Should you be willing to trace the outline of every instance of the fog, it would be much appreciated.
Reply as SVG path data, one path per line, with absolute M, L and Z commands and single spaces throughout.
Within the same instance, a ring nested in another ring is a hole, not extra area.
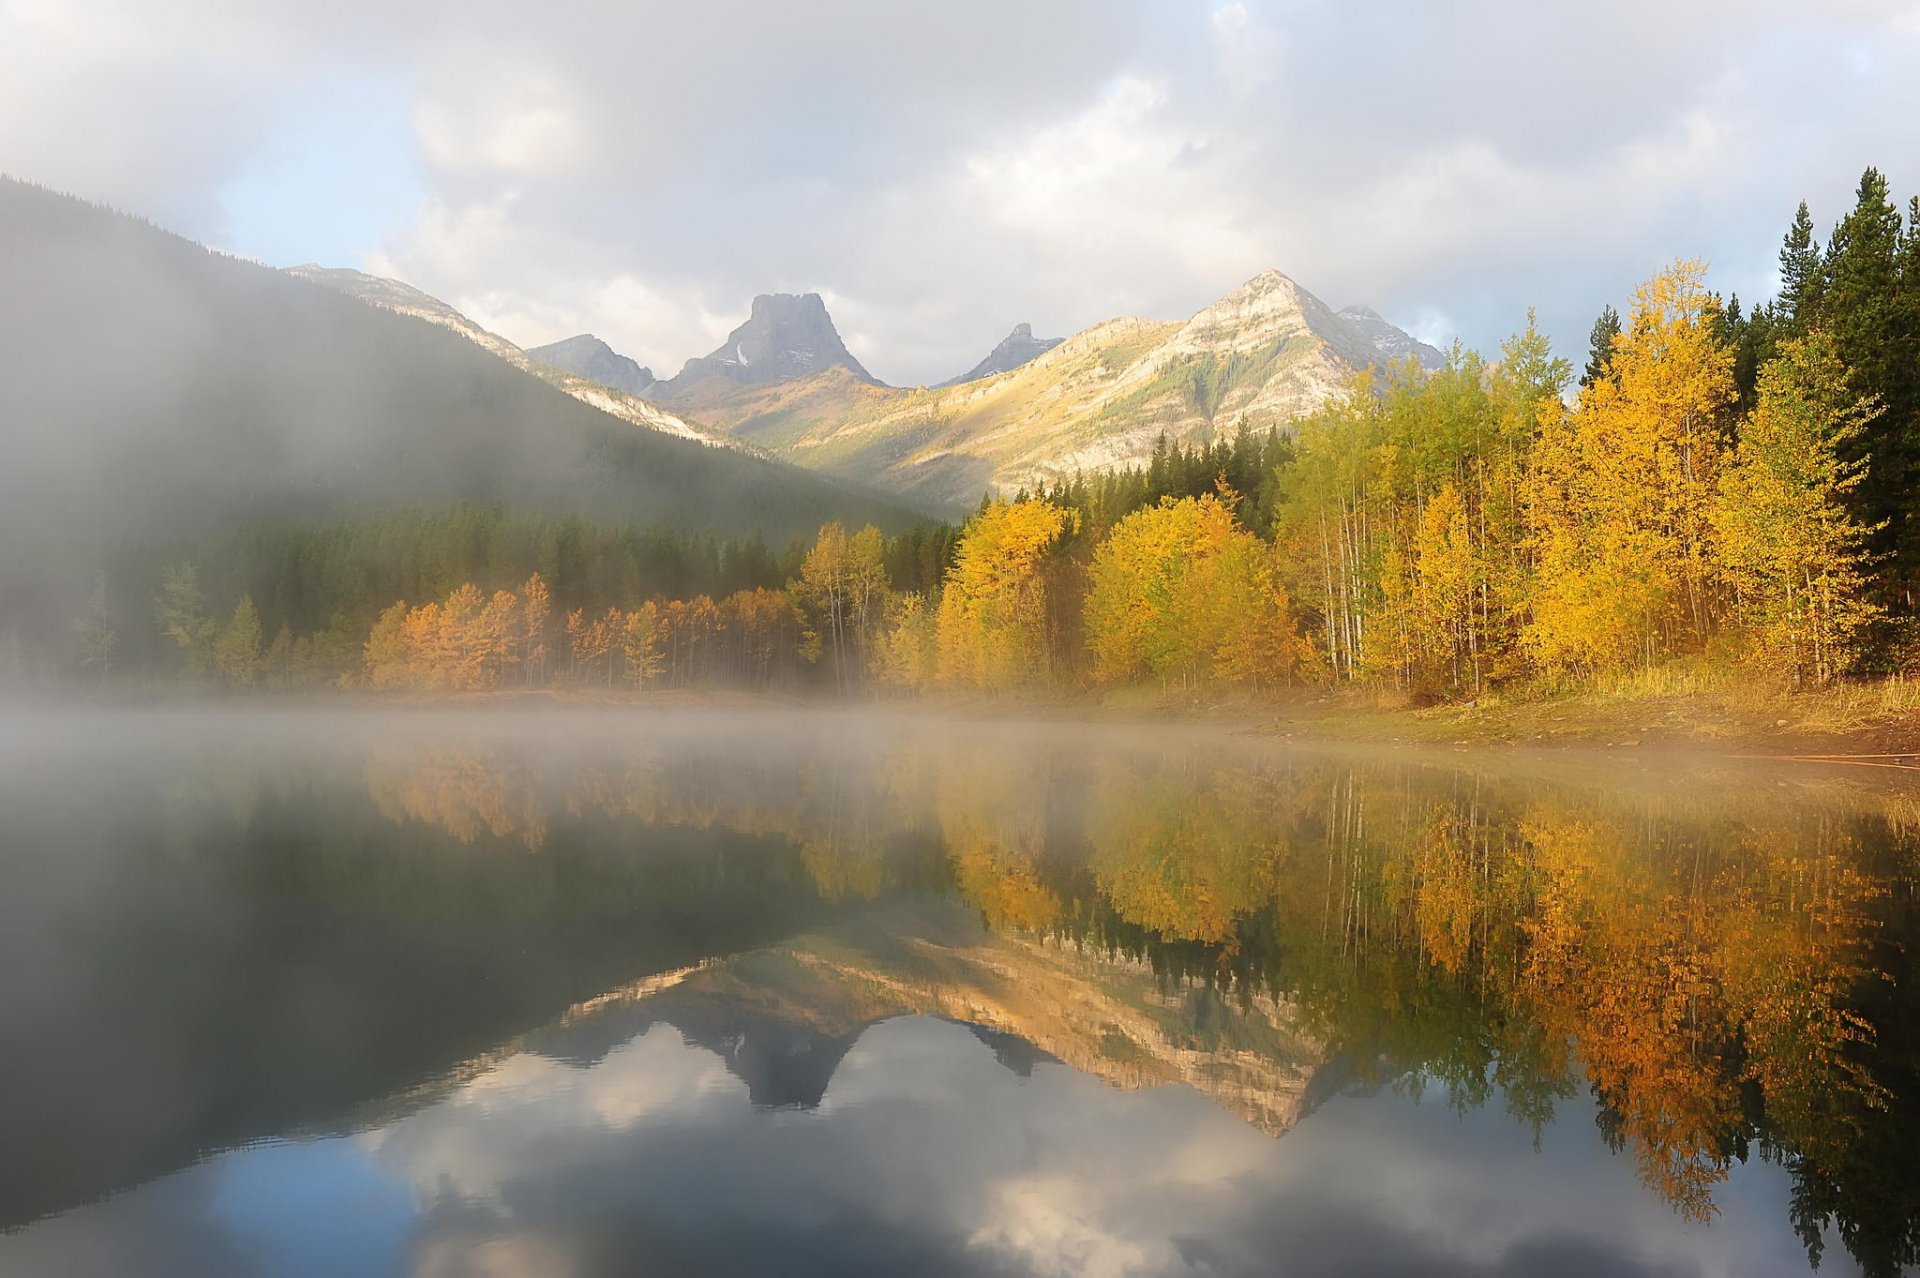
M 1254 1272 L 1277 1247 L 1330 1274 L 1354 1246 L 1425 1272 L 1794 1272 L 1779 1169 L 1742 1171 L 1720 1190 L 1727 1217 L 1709 1233 L 1685 1228 L 1594 1137 L 1586 1091 L 1565 1087 L 1544 1159 L 1501 1094 L 1463 1100 L 1465 1127 L 1440 1102 L 1457 1085 L 1354 1046 L 1261 983 L 1324 948 L 1388 946 L 1392 928 L 1329 934 L 1331 874 L 1395 877 L 1465 827 L 1489 844 L 1594 838 L 1632 883 L 1676 859 L 1706 907 L 1746 919 L 1743 891 L 1719 885 L 1747 862 L 1811 866 L 1842 844 L 1869 877 L 1911 855 L 1899 788 L 1713 758 L 1387 751 L 1306 746 L 1211 725 L 1098 723 L 852 709 L 381 708 L 333 701 L 251 707 L 10 706 L 0 716 L 0 1056 L 9 1061 L 0 1221 L 0 1266 L 78 1273 L 107 1253 L 146 1273 L 218 1268 L 237 1245 L 226 1184 L 284 1183 L 305 1218 L 334 1211 L 323 1184 L 412 1185 L 390 1211 L 410 1246 L 459 1266 L 508 1249 L 595 1274 L 654 1244 L 723 1268 L 790 1253 L 799 1271 L 1053 1272 L 1065 1256 L 1109 1258 L 1111 1272 Z M 1404 1009 L 1414 1039 L 1474 1042 L 1479 1015 L 1443 1002 Z M 354 1229 L 298 1236 L 336 1265 L 388 1235 Z M 258 1201 L 245 1228 L 296 1246 L 282 1213 Z
M 602 415 L 453 334 L 251 263 L 222 256 L 110 211 L 0 176 L 0 528 L 0 678 L 60 664 L 70 627 L 101 572 L 126 637 L 151 629 L 149 601 L 161 565 L 210 540 L 242 539 L 262 528 L 349 524 L 383 511 L 495 504 L 520 515 L 581 516 L 604 524 L 736 536 L 758 530 L 779 546 L 833 518 L 908 523 L 905 511 L 793 468 L 660 435 Z

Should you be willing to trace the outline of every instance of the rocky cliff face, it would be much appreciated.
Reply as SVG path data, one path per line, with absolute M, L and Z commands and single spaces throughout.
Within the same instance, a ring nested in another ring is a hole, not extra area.
M 766 386 L 840 368 L 851 371 L 859 381 L 878 384 L 847 349 L 818 293 L 760 295 L 754 299 L 749 319 L 731 332 L 726 341 L 710 355 L 689 360 L 677 376 L 657 385 L 650 394 L 661 403 L 675 404 L 707 398 L 728 388 Z
M 1421 368 L 1434 372 L 1444 366 L 1446 357 L 1440 350 L 1415 338 L 1410 334 L 1387 321 L 1376 312 L 1366 307 L 1350 306 L 1339 311 L 1338 316 L 1369 341 L 1384 359 L 1393 364 L 1400 364 L 1410 355 L 1416 358 Z
M 940 387 L 956 386 L 1014 370 L 1059 345 L 1065 339 L 1057 338 L 1034 338 L 1030 324 L 1021 323 L 980 362 L 967 372 L 939 384 Z
M 581 334 L 555 343 L 527 349 L 526 354 L 536 362 L 634 395 L 644 395 L 658 380 L 650 369 L 615 351 L 602 340 L 590 334 Z

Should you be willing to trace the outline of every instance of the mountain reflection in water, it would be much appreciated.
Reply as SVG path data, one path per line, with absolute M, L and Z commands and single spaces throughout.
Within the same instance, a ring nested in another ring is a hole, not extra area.
M 1912 871 L 1920 804 L 1894 783 L 1707 761 L 1384 755 L 1302 750 L 1207 729 L 1013 725 L 841 714 L 13 714 L 0 792 L 9 819 L 1 875 L 0 1273 L 1269 1272 L 1532 1273 L 1895 1273 L 1915 1260 L 1920 1187 Z

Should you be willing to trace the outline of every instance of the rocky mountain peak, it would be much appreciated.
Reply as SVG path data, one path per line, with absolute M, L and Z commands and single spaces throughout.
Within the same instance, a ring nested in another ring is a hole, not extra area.
M 651 370 L 614 350 L 604 341 L 590 334 L 580 334 L 555 343 L 527 349 L 528 356 L 540 363 L 631 394 L 645 394 L 658 380 Z
M 1317 342 L 1354 367 L 1365 367 L 1379 358 L 1371 343 L 1316 296 L 1274 268 L 1258 274 L 1190 318 L 1169 345 L 1171 352 L 1183 355 L 1246 355 Z
M 963 384 L 1013 370 L 1060 344 L 1064 338 L 1034 338 L 1030 323 L 1023 322 L 1016 325 L 1009 335 L 994 347 L 985 358 L 966 373 L 938 384 L 943 387 Z
M 836 366 L 848 368 L 864 381 L 875 381 L 845 347 L 819 294 L 763 294 L 754 298 L 748 319 L 729 334 L 725 342 L 708 356 L 689 360 L 678 375 L 656 388 L 668 398 L 691 389 L 695 384 L 717 378 L 743 385 L 767 384 L 803 377 Z

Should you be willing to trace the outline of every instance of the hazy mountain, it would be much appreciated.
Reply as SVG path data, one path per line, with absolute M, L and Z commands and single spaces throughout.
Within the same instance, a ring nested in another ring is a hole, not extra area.
M 374 305 L 455 331 L 518 369 L 550 383 L 572 397 L 634 425 L 710 445 L 740 448 L 740 442 L 682 418 L 635 394 L 599 380 L 538 359 L 506 339 L 488 331 L 446 303 L 404 282 L 344 268 L 327 268 L 308 264 L 290 268 L 289 273 Z
M 669 406 L 693 408 L 723 398 L 737 388 L 766 386 L 832 371 L 843 371 L 862 383 L 879 385 L 845 347 L 818 293 L 758 295 L 753 301 L 749 318 L 730 333 L 726 341 L 710 355 L 689 360 L 676 377 L 657 384 L 649 393 L 655 401 Z
M 1146 461 L 1160 435 L 1182 441 L 1204 440 L 1239 427 L 1282 427 L 1348 389 L 1355 372 L 1383 363 L 1383 353 L 1369 336 L 1285 275 L 1267 270 L 1183 322 L 1121 317 L 1084 330 L 1007 372 L 947 387 L 893 390 L 838 366 L 774 384 L 731 385 L 683 408 L 698 420 L 796 462 L 905 494 L 958 514 L 990 487 L 1010 490 L 1048 479 Z
M 615 351 L 605 342 L 590 334 L 582 334 L 554 343 L 528 349 L 526 353 L 536 362 L 637 396 L 643 395 L 659 381 L 650 369 Z
M 384 509 L 484 502 L 529 511 L 732 535 L 759 528 L 775 540 L 808 534 L 829 517 L 902 526 L 911 518 L 897 507 L 793 467 L 637 427 L 586 404 L 453 332 L 339 294 L 296 276 L 215 253 L 128 217 L 16 181 L 0 178 L 0 416 L 0 619 L 62 630 L 104 556 L 163 555 L 186 540 L 260 522 L 328 521 Z
M 1013 370 L 1060 344 L 1064 338 L 1034 338 L 1030 324 L 1021 323 L 980 362 L 967 372 L 937 385 L 941 388 L 963 384 Z
M 1383 318 L 1376 312 L 1366 307 L 1350 306 L 1342 309 L 1338 314 L 1372 344 L 1389 363 L 1399 364 L 1412 354 L 1423 369 L 1432 372 L 1444 367 L 1446 358 L 1443 352 L 1431 345 L 1420 341 Z

